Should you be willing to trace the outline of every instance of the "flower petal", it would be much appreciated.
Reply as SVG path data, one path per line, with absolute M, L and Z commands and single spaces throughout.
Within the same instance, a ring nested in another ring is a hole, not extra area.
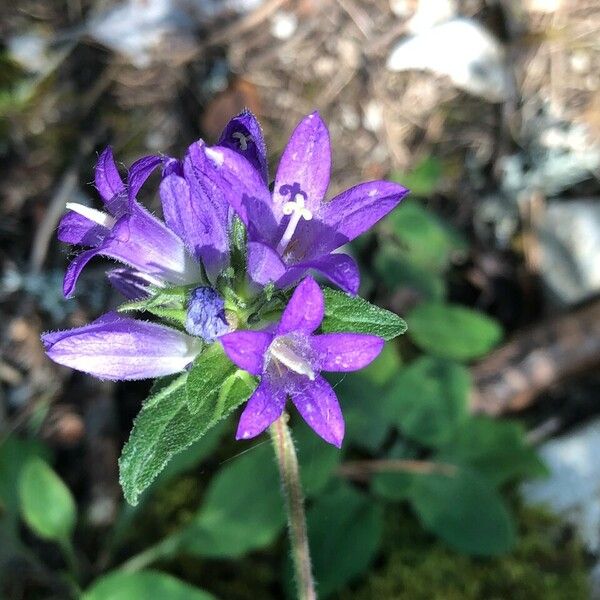
M 133 202 L 131 213 L 120 218 L 100 245 L 77 256 L 70 264 L 65 274 L 63 289 L 66 298 L 72 294 L 77 280 L 84 266 L 96 255 L 100 255 L 115 259 L 161 281 L 182 285 L 198 281 L 201 276 L 199 267 L 187 252 L 183 243 L 173 232 L 136 202 Z
M 364 334 L 346 333 L 329 333 L 311 337 L 311 345 L 316 355 L 320 370 L 339 372 L 345 372 L 358 370 L 366 366 L 376 358 L 384 347 L 384 340 L 376 336 Z
M 159 190 L 166 224 L 184 241 L 191 254 L 202 261 L 210 279 L 214 280 L 219 273 L 228 265 L 229 245 L 227 231 L 229 221 L 228 214 L 229 207 L 224 200 L 209 196 L 210 186 L 202 184 L 203 179 L 189 152 L 184 167 L 187 178 L 172 173 L 162 180 Z
M 164 162 L 163 156 L 151 155 L 149 156 L 143 157 L 134 162 L 129 170 L 127 187 L 129 200 L 131 202 L 135 199 L 142 186 L 155 169 Z
M 345 254 L 336 253 L 309 260 L 304 261 L 289 268 L 285 274 L 277 283 L 278 287 L 286 287 L 293 284 L 296 281 L 310 269 L 314 269 L 326 277 L 343 290 L 353 295 L 357 293 L 360 285 L 360 275 L 358 266 L 352 257 Z
M 331 162 L 331 153 L 329 133 L 318 112 L 314 112 L 303 119 L 298 125 L 290 138 L 281 158 L 276 175 L 273 194 L 274 210 L 277 220 L 281 220 L 283 215 L 282 208 L 285 203 L 293 199 L 298 192 L 304 196 L 306 207 L 314 213 L 318 212 L 321 202 L 325 195 L 330 180 Z
M 394 209 L 410 191 L 396 183 L 385 181 L 371 181 L 373 182 L 362 183 L 347 190 L 334 198 L 329 202 L 323 204 L 321 210 L 321 220 L 333 230 L 338 233 L 329 240 L 329 250 L 335 249 L 352 240 L 370 228 Z
M 266 149 L 261 127 L 258 121 L 251 111 L 245 109 L 242 113 L 231 119 L 223 131 L 217 145 L 229 148 L 237 152 L 248 160 L 261 175 L 265 183 L 268 184 Z
M 109 229 L 99 224 L 76 212 L 69 211 L 62 217 L 58 227 L 57 237 L 60 241 L 71 244 L 94 247 L 100 244 L 109 232 Z
M 125 188 L 117 169 L 112 152 L 112 148 L 109 145 L 100 155 L 95 170 L 95 185 L 100 195 L 105 202 L 109 201 L 118 194 L 124 192 Z
M 220 146 L 212 148 L 203 147 L 204 154 L 209 162 L 210 168 L 206 168 L 204 174 L 205 180 L 215 186 L 221 198 L 231 206 L 247 227 L 250 239 L 268 242 L 272 245 L 276 244 L 277 222 L 273 214 L 273 207 L 270 193 L 260 173 L 242 156 L 237 152 L 229 148 Z
M 298 286 L 293 293 L 287 305 L 282 314 L 277 333 L 283 335 L 295 331 L 300 331 L 307 334 L 312 333 L 320 324 L 324 315 L 324 297 L 322 292 L 315 280 L 310 277 L 306 277 Z
M 297 389 L 290 394 L 293 403 L 308 425 L 321 437 L 327 442 L 340 448 L 344 437 L 345 427 L 343 416 L 336 396 L 334 391 L 327 381 L 318 375 L 313 382 L 305 378 L 297 378 Z
M 146 298 L 149 294 L 150 286 L 158 284 L 153 278 L 133 269 L 127 268 L 118 268 L 108 271 L 106 274 L 110 284 L 128 299 L 135 300 Z
M 273 338 L 272 334 L 259 331 L 236 331 L 221 336 L 219 340 L 223 346 L 225 352 L 232 362 L 242 369 L 254 375 L 259 375 L 263 373 L 264 357 L 266 352 Z
M 249 439 L 257 436 L 270 426 L 283 412 L 286 399 L 285 393 L 274 389 L 263 379 L 248 401 L 240 418 L 236 434 L 236 439 Z
M 258 242 L 249 242 L 247 246 L 248 255 L 247 260 L 249 277 L 253 283 L 263 286 L 271 282 L 275 282 L 286 273 L 286 267 L 278 253 L 269 246 Z
M 161 325 L 124 317 L 112 313 L 88 325 L 66 331 L 43 334 L 42 339 L 48 356 L 57 363 L 85 372 L 100 378 L 114 380 L 130 380 L 160 377 L 182 371 L 195 357 L 201 349 L 201 342 L 197 339 L 171 328 Z

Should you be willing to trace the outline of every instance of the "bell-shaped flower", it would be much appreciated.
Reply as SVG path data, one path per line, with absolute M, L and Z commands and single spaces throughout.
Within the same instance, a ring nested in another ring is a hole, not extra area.
M 241 416 L 237 431 L 237 439 L 249 439 L 261 433 L 283 413 L 288 396 L 309 426 L 327 442 L 340 448 L 344 435 L 344 422 L 341 410 L 333 388 L 321 375 L 321 371 L 346 372 L 363 368 L 378 356 L 384 345 L 384 340 L 373 335 L 346 333 L 314 334 L 324 317 L 324 295 L 312 277 L 307 277 L 298 285 L 284 311 L 279 322 L 272 330 L 256 331 L 237 331 L 225 334 L 219 339 L 228 357 L 239 367 L 261 378 L 259 385 L 249 400 Z
M 128 175 L 127 186 L 120 177 L 109 146 L 100 156 L 95 173 L 95 184 L 104 203 L 104 211 L 73 203 L 66 204 L 69 211 L 60 222 L 58 236 L 60 240 L 72 244 L 90 248 L 77 255 L 69 265 L 65 274 L 63 288 L 65 296 L 71 296 L 81 271 L 92 258 L 99 255 L 115 259 L 149 278 L 157 285 L 168 284 L 182 285 L 198 281 L 201 276 L 200 267 L 187 250 L 181 239 L 162 222 L 151 214 L 136 201 L 138 191 L 149 176 L 165 160 L 157 156 L 144 157 L 133 164 Z
M 163 325 L 124 317 L 116 313 L 108 313 L 88 325 L 64 331 L 49 332 L 42 335 L 42 340 L 46 352 L 51 359 L 58 363 L 103 379 L 116 380 L 132 380 L 154 378 L 173 374 L 181 371 L 194 360 L 201 350 L 203 345 L 200 339 Z
M 398 205 L 408 192 L 402 185 L 386 181 L 374 181 L 358 184 L 329 201 L 324 201 L 330 178 L 331 154 L 329 132 L 316 111 L 304 118 L 293 133 L 282 155 L 275 178 L 272 195 L 266 183 L 264 145 L 258 124 L 249 113 L 243 115 L 246 122 L 237 132 L 233 122 L 231 134 L 238 133 L 239 144 L 225 144 L 204 150 L 205 157 L 213 163 L 213 168 L 206 171 L 206 178 L 212 179 L 224 198 L 231 204 L 248 228 L 248 268 L 251 279 L 260 286 L 273 281 L 281 289 L 295 283 L 309 270 L 316 270 L 347 292 L 356 293 L 360 283 L 357 265 L 349 255 L 333 252 L 366 231 Z

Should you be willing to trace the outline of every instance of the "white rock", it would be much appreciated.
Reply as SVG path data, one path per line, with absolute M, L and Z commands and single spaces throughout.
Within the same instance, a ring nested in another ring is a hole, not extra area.
M 7 42 L 7 49 L 11 58 L 27 70 L 34 73 L 40 73 L 47 70 L 50 60 L 48 53 L 48 39 L 34 33 L 29 33 L 9 38 Z
M 600 213 L 600 199 L 581 199 L 565 201 L 551 201 L 541 219 L 537 231 L 541 252 L 540 275 L 554 301 L 561 305 L 569 305 L 577 303 L 595 294 L 600 292 Z
M 412 18 L 407 22 L 407 29 L 410 33 L 415 34 L 421 33 L 435 26 L 446 22 L 457 16 L 457 8 L 455 0 L 420 0 L 416 11 Z
M 418 70 L 430 71 L 441 76 L 447 76 L 458 87 L 472 94 L 493 102 L 499 102 L 505 100 L 510 96 L 511 88 L 510 78 L 505 63 L 504 51 L 499 42 L 479 24 L 472 20 L 460 18 L 437 25 L 399 43 L 392 51 L 387 62 L 387 67 L 393 71 Z
M 294 13 L 283 11 L 278 11 L 273 17 L 271 21 L 271 33 L 276 39 L 285 40 L 290 39 L 297 29 L 298 23 L 298 19 Z
M 363 109 L 363 125 L 365 129 L 376 133 L 383 125 L 383 109 L 381 105 L 374 100 L 370 100 Z
M 550 477 L 525 484 L 521 488 L 525 501 L 531 504 L 545 506 L 563 517 L 577 528 L 582 538 L 591 552 L 598 552 L 600 548 L 600 462 L 597 458 L 600 454 L 600 420 L 596 420 L 589 425 L 543 444 L 540 449 L 541 456 L 550 470 Z

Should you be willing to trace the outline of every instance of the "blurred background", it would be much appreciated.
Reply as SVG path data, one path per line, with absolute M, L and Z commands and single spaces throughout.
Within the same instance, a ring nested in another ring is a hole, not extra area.
M 228 119 L 248 106 L 264 127 L 273 172 L 289 135 L 302 116 L 317 108 L 329 125 L 333 144 L 333 177 L 329 196 L 366 179 L 390 178 L 412 188 L 411 198 L 350 249 L 362 266 L 362 296 L 403 316 L 410 327 L 367 371 L 333 379 L 349 429 L 342 453 L 325 445 L 291 415 L 305 484 L 314 569 L 321 599 L 600 599 L 600 373 L 600 181 L 600 3 L 592 0 L 25 0 L 0 5 L 0 594 L 8 599 L 89 599 L 276 599 L 294 596 L 277 474 L 268 442 L 234 442 L 235 414 L 171 462 L 135 508 L 123 504 L 116 462 L 151 382 L 116 384 L 97 381 L 49 362 L 38 339 L 43 331 L 82 325 L 120 302 L 103 275 L 110 264 L 98 260 L 82 275 L 75 300 L 63 300 L 61 282 L 69 251 L 54 238 L 66 201 L 98 206 L 92 172 L 99 150 L 110 143 L 123 168 L 144 154 L 180 155 L 199 136 L 213 144 Z M 141 199 L 158 214 L 157 179 L 145 186 Z

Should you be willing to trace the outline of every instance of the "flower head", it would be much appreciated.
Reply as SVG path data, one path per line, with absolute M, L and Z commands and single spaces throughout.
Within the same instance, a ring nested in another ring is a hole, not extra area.
M 321 371 L 345 372 L 361 369 L 377 357 L 384 345 L 384 339 L 371 335 L 344 333 L 314 334 L 324 317 L 324 297 L 318 285 L 311 277 L 307 277 L 296 288 L 277 325 L 272 330 L 256 331 L 237 331 L 223 335 L 220 339 L 226 354 L 237 366 L 261 378 L 259 385 L 249 400 L 242 414 L 237 431 L 237 440 L 256 437 L 282 414 L 288 395 L 307 423 L 327 442 L 340 447 L 344 436 L 344 420 L 334 390 L 321 375 Z
M 267 186 L 263 169 L 257 169 L 256 164 L 267 164 L 263 155 L 264 145 L 258 124 L 246 127 L 253 145 L 244 137 L 246 149 L 231 144 L 213 148 L 208 158 L 213 161 L 214 167 L 208 176 L 214 178 L 216 186 L 231 204 L 249 229 L 248 266 L 251 279 L 260 286 L 272 281 L 282 288 L 297 282 L 308 270 L 317 270 L 347 292 L 356 293 L 359 286 L 359 275 L 357 265 L 349 255 L 333 252 L 367 230 L 392 210 L 409 191 L 399 184 L 385 181 L 375 181 L 359 184 L 325 203 L 324 199 L 330 179 L 331 157 L 329 133 L 319 114 L 315 112 L 304 118 L 293 133 L 282 155 L 275 178 L 272 195 Z M 244 156 L 250 149 L 252 156 Z

